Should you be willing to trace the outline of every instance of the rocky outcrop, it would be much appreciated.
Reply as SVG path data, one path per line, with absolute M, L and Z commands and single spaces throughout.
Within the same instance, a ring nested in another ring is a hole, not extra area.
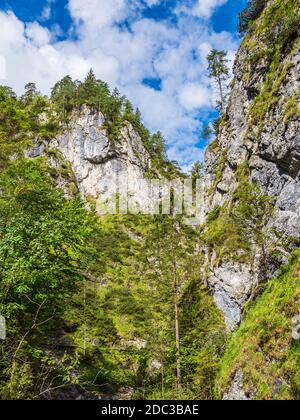
M 257 284 L 257 274 L 250 264 L 240 264 L 232 262 L 227 262 L 218 267 L 213 268 L 213 274 L 210 275 L 209 280 L 209 284 L 214 290 L 214 300 L 219 309 L 221 309 L 224 315 L 228 330 L 233 331 L 239 326 L 241 319 L 241 310 L 244 303 L 251 295 L 254 284 Z
M 111 141 L 107 132 L 104 126 L 105 121 L 103 115 L 99 112 L 93 111 L 84 106 L 79 113 L 72 116 L 71 123 L 69 124 L 68 131 L 56 138 L 50 145 L 51 148 L 58 149 L 71 165 L 81 194 L 86 198 L 90 198 L 104 202 L 109 199 L 114 191 L 115 185 L 117 178 L 127 176 L 132 182 L 137 181 L 143 178 L 150 162 L 150 157 L 144 146 L 140 137 L 134 130 L 130 123 L 125 123 L 120 130 L 119 139 Z M 131 192 L 137 204 L 142 203 L 143 199 L 142 191 L 131 190 Z
M 242 401 L 248 401 L 249 399 L 246 395 L 243 388 L 243 375 L 242 371 L 238 371 L 232 383 L 232 385 L 229 391 L 224 396 L 223 400 L 228 401 L 237 401 L 235 400 Z
M 234 68 L 234 79 L 232 83 L 232 91 L 226 114 L 223 118 L 217 139 L 207 150 L 205 158 L 206 165 L 205 186 L 206 193 L 205 214 L 231 200 L 237 188 L 239 180 L 237 176 L 238 168 L 246 162 L 249 169 L 249 182 L 258 183 L 263 193 L 274 198 L 276 210 L 268 226 L 288 241 L 298 241 L 300 237 L 300 87 L 300 65 L 299 38 L 294 34 L 282 51 L 280 59 L 270 58 L 259 50 L 267 50 L 268 46 L 263 44 L 261 37 L 264 14 L 254 30 L 244 41 L 238 53 Z M 243 305 L 252 295 L 258 283 L 267 276 L 272 276 L 280 265 L 285 262 L 290 250 L 281 249 L 281 258 L 276 262 L 270 261 L 262 266 L 257 262 L 253 265 L 236 263 L 222 263 L 218 262 L 218 266 L 209 268 L 208 282 L 214 289 L 216 305 L 224 312 L 228 327 L 231 331 L 240 323 Z
M 83 198 L 94 201 L 101 205 L 100 210 L 115 212 L 116 197 L 122 187 L 130 200 L 131 208 L 142 208 L 146 206 L 148 195 L 139 185 L 150 165 L 150 156 L 143 144 L 142 140 L 129 122 L 125 122 L 120 129 L 118 139 L 111 140 L 105 125 L 105 120 L 102 113 L 91 109 L 83 105 L 80 110 L 72 114 L 69 124 L 64 128 L 63 132 L 47 144 L 38 143 L 26 154 L 30 157 L 38 157 L 46 154 L 49 158 L 51 166 L 55 169 L 60 165 L 60 156 L 69 165 L 77 187 Z M 66 190 L 63 180 L 58 175 L 57 179 L 59 186 Z

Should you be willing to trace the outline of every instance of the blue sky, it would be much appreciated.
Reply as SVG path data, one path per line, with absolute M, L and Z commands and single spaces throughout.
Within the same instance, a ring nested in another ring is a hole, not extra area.
M 0 83 L 10 85 L 20 94 L 26 82 L 35 81 L 41 91 L 48 93 L 55 82 L 66 74 L 80 80 L 92 66 L 97 76 L 106 81 L 113 87 L 117 86 L 142 112 L 145 124 L 153 131 L 161 130 L 167 140 L 170 158 L 177 160 L 186 169 L 196 160 L 203 158 L 203 151 L 206 145 L 201 136 L 203 126 L 216 117 L 214 109 L 216 93 L 208 77 L 206 57 L 211 48 L 226 49 L 231 62 L 240 42 L 236 32 L 238 14 L 245 6 L 247 0 L 21 0 L 0 0 L 0 23 L 1 27 L 0 54 L 6 65 L 6 73 Z

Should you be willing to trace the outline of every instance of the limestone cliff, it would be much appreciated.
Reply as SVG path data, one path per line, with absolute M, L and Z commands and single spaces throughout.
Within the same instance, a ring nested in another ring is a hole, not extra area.
M 62 133 L 58 135 L 48 143 L 38 143 L 29 153 L 30 158 L 42 155 L 48 155 L 52 168 L 57 168 L 61 163 L 61 158 L 66 162 L 74 179 L 76 187 L 86 200 L 98 201 L 104 204 L 111 201 L 112 195 L 116 193 L 115 186 L 118 179 L 126 177 L 131 181 L 132 188 L 128 187 L 128 192 L 131 196 L 131 200 L 138 206 L 142 206 L 145 200 L 144 192 L 134 187 L 137 182 L 144 177 L 151 164 L 150 156 L 143 143 L 142 139 L 129 122 L 125 122 L 120 130 L 119 137 L 113 141 L 109 137 L 105 124 L 105 119 L 102 113 L 83 105 L 79 111 L 75 111 L 71 116 L 68 125 L 63 127 Z M 58 178 L 60 186 L 64 186 L 60 176 Z
M 271 257 L 271 248 L 275 241 L 274 237 L 269 242 L 267 259 L 262 260 L 259 249 L 253 249 L 253 258 L 246 262 L 237 262 L 236 255 L 227 255 L 226 261 L 212 255 L 209 260 L 209 269 L 208 282 L 214 289 L 216 303 L 224 312 L 229 329 L 234 330 L 241 321 L 243 305 L 254 295 L 259 283 L 274 275 L 279 266 L 287 261 L 289 253 L 300 239 L 300 75 L 299 2 L 290 0 L 269 1 L 261 17 L 254 23 L 239 50 L 234 67 L 234 79 L 232 83 L 232 91 L 227 110 L 222 119 L 216 141 L 208 147 L 205 159 L 206 172 L 205 179 L 205 213 L 208 214 L 234 200 L 234 196 L 241 182 L 241 168 L 245 168 L 243 176 L 247 176 L 250 183 L 257 183 L 263 193 L 273 198 L 275 203 L 275 213 L 268 222 L 269 231 L 276 232 L 276 238 L 282 237 Z M 282 246 L 283 242 L 289 243 L 287 247 Z

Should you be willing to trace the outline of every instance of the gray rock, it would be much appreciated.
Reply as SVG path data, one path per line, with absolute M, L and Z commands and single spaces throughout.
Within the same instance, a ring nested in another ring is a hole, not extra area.
M 249 401 L 249 399 L 246 395 L 243 386 L 243 375 L 242 371 L 238 371 L 232 383 L 230 390 L 224 395 L 223 400 L 236 401 L 234 400 L 243 401 Z
M 286 101 L 287 97 L 294 96 L 300 92 L 300 79 L 299 75 L 300 61 L 300 55 L 299 50 L 293 49 L 283 60 L 282 65 L 292 63 L 279 89 L 278 100 L 267 112 L 261 133 L 257 126 L 250 125 L 249 110 L 253 100 L 262 88 L 268 69 L 268 63 L 263 59 L 253 64 L 249 64 L 247 60 L 249 52 L 243 44 L 239 52 L 235 63 L 231 97 L 228 105 L 226 122 L 222 127 L 218 136 L 216 146 L 208 148 L 205 157 L 205 170 L 204 183 L 205 197 L 203 201 L 202 219 L 217 206 L 221 206 L 232 197 L 237 185 L 236 170 L 238 166 L 248 160 L 250 169 L 250 181 L 259 183 L 263 193 L 275 198 L 276 211 L 269 223 L 269 227 L 275 229 L 282 238 L 300 238 L 300 121 L 297 117 L 284 120 Z M 259 263 L 259 251 L 254 251 L 256 262 L 251 268 L 248 264 L 227 263 L 218 263 L 217 268 L 210 260 L 207 281 L 214 291 L 215 303 L 223 311 L 229 331 L 234 330 L 240 323 L 243 306 L 255 293 L 256 288 L 259 282 L 266 279 L 266 271 L 271 278 L 279 268 L 269 260 L 266 267 L 262 267 Z M 218 171 L 218 164 L 226 151 L 226 159 L 221 176 L 216 186 L 216 175 Z M 284 255 L 285 261 L 288 256 Z
M 150 164 L 150 156 L 144 146 L 141 138 L 135 131 L 130 123 L 125 123 L 120 132 L 118 140 L 111 141 L 106 130 L 103 126 L 105 121 L 103 116 L 100 112 L 94 111 L 83 105 L 80 111 L 73 114 L 67 130 L 47 144 L 47 149 L 59 151 L 64 159 L 70 163 L 80 194 L 87 199 L 93 199 L 102 205 L 98 207 L 99 213 L 103 210 L 115 212 L 116 192 L 116 185 L 124 183 L 130 199 L 131 208 L 144 209 L 148 204 L 148 198 L 147 191 L 140 185 Z M 46 146 L 37 143 L 28 153 L 28 157 L 35 157 L 44 155 Z M 56 167 L 57 163 L 54 159 L 50 160 L 51 166 Z M 60 185 L 66 189 L 61 180 Z
M 228 331 L 234 331 L 239 325 L 241 321 L 242 310 L 242 306 L 250 296 L 252 292 L 254 284 L 258 284 L 257 274 L 251 265 L 241 264 L 232 262 L 232 263 L 227 262 L 218 267 L 212 268 L 212 273 L 208 279 L 208 283 L 214 290 L 214 300 L 219 309 L 223 310 Z

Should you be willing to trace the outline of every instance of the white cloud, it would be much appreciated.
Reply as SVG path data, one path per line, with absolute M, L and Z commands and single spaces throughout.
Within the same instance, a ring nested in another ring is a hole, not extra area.
M 147 6 L 152 7 L 157 5 L 162 2 L 161 1 L 161 0 L 144 0 Z
M 129 5 L 127 0 L 69 0 L 69 9 L 72 16 L 77 22 L 82 22 L 88 27 L 98 31 L 102 28 L 111 24 L 119 21 L 126 17 Z
M 26 25 L 25 35 L 29 38 L 33 45 L 38 46 L 36 47 L 42 46 L 49 43 L 51 39 L 51 35 L 49 31 L 48 30 L 44 28 L 36 22 L 32 23 Z
M 57 0 L 47 0 L 47 2 L 45 6 L 42 11 L 41 16 L 41 20 L 46 21 L 49 19 L 50 19 L 52 11 L 52 4 Z
M 201 17 L 206 19 L 210 18 L 216 8 L 225 4 L 229 0 L 198 0 L 197 3 L 192 10 L 192 13 L 196 16 Z
M 6 78 L 6 62 L 5 57 L 1 56 L 0 57 L 0 80 L 5 80 Z
M 195 84 L 196 83 L 190 83 L 185 85 L 179 95 L 180 103 L 189 111 L 196 109 L 202 108 L 203 107 L 207 107 L 211 106 L 211 99 L 212 95 L 211 91 L 207 87 Z
M 50 31 L 36 22 L 26 25 L 11 12 L 5 13 L 0 11 L 1 36 L 0 41 L 0 56 L 5 57 L 7 66 L 7 79 L 5 83 L 12 86 L 18 93 L 22 93 L 24 84 L 33 80 L 43 92 L 48 93 L 55 82 L 67 74 L 76 79 L 83 79 L 89 68 L 93 68 L 97 76 L 109 83 L 112 87 L 116 86 L 125 94 L 141 109 L 145 123 L 152 131 L 161 130 L 165 136 L 170 147 L 169 154 L 172 159 L 177 159 L 186 166 L 202 155 L 202 151 L 195 147 L 202 127 L 199 117 L 212 104 L 213 94 L 210 88 L 206 72 L 207 65 L 206 58 L 211 48 L 228 49 L 232 58 L 238 45 L 228 32 L 216 33 L 210 29 L 210 25 L 188 14 L 181 14 L 176 24 L 168 21 L 158 21 L 143 18 L 140 13 L 142 5 L 141 0 L 69 0 L 69 8 L 74 24 L 73 31 L 78 37 L 57 42 L 55 30 Z M 158 91 L 143 84 L 144 79 L 158 78 L 162 89 Z M 160 0 L 144 0 L 151 6 L 158 4 Z M 131 27 L 119 25 L 125 18 Z M 205 5 L 213 5 L 211 0 Z

